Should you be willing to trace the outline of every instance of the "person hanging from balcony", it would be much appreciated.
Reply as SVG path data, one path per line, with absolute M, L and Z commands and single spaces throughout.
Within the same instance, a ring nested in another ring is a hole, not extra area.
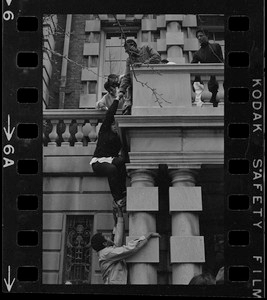
M 90 163 L 95 174 L 102 176 L 107 176 L 111 193 L 113 197 L 113 210 L 117 207 L 125 207 L 126 203 L 126 176 L 127 176 L 124 158 L 120 155 L 122 147 L 121 141 L 118 132 L 117 127 L 114 116 L 116 113 L 120 100 L 115 99 L 112 104 L 107 111 L 104 119 L 99 131 L 97 145 Z M 115 222 L 116 224 L 116 218 L 114 215 Z
M 160 237 L 160 235 L 156 233 L 149 233 L 134 240 L 128 242 L 127 245 L 123 245 L 124 235 L 124 225 L 123 212 L 119 207 L 118 212 L 118 221 L 115 230 L 114 240 L 103 236 L 100 232 L 92 236 L 91 243 L 92 248 L 96 251 L 99 259 L 99 264 L 104 284 L 115 284 L 124 285 L 129 284 L 128 275 L 127 265 L 125 259 L 131 256 L 135 253 L 139 251 L 145 246 L 150 238 L 156 237 Z
M 108 110 L 108 109 L 116 98 L 117 96 L 117 92 L 120 85 L 121 79 L 123 77 L 116 74 L 110 74 L 108 77 L 107 81 L 105 82 L 104 87 L 107 92 L 100 100 L 96 102 L 96 109 L 104 110 Z M 118 109 L 122 109 L 123 104 L 122 100 L 118 105 Z
M 119 88 L 119 95 L 118 93 L 119 99 L 123 97 L 129 88 L 129 94 L 133 95 L 131 91 L 132 83 L 132 79 L 130 73 L 131 67 L 135 67 L 140 66 L 143 64 L 160 64 L 161 60 L 160 54 L 154 49 L 148 45 L 145 45 L 141 47 L 137 47 L 137 45 L 135 41 L 131 39 L 127 39 L 124 45 L 125 51 L 129 56 L 126 61 L 126 69 Z M 132 97 L 128 97 L 128 98 L 125 102 L 124 100 L 123 114 L 131 114 L 132 101 Z
M 194 53 L 191 63 L 224 63 L 221 46 L 217 43 L 210 44 L 209 39 L 209 32 L 206 30 L 202 29 L 198 29 L 196 32 L 196 36 L 199 42 L 201 47 L 198 51 Z M 213 105 L 215 107 L 217 107 L 219 102 L 216 98 L 218 91 L 219 85 L 216 79 L 216 75 L 211 75 L 208 84 L 208 89 L 212 94 L 210 101 Z M 202 88 L 202 84 L 200 76 L 196 76 L 193 85 L 195 82 L 199 82 Z

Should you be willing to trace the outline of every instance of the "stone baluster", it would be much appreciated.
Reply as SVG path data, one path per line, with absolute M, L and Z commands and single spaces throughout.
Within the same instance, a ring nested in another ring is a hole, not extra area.
M 217 96 L 217 99 L 221 102 L 219 103 L 224 103 L 224 85 L 223 87 L 224 81 L 224 77 L 222 76 L 216 76 L 217 80 L 219 84 L 219 88 Z
M 75 146 L 81 147 L 82 146 L 83 146 L 82 140 L 83 138 L 83 132 L 82 130 L 83 120 L 79 120 L 78 118 L 77 123 L 77 134 L 76 132 L 75 136 L 77 140 L 77 142 L 75 142 Z
M 156 219 L 154 212 L 158 210 L 158 188 L 154 186 L 154 181 L 155 173 L 149 170 L 142 169 L 129 172 L 131 179 L 131 187 L 127 187 L 127 210 L 129 214 L 129 237 L 126 239 L 127 241 L 146 234 L 148 232 L 156 232 Z M 157 284 L 157 271 L 155 263 L 159 263 L 159 242 L 158 238 L 152 238 L 145 247 L 133 256 L 126 260 L 129 264 L 130 284 Z
M 49 133 L 50 143 L 49 141 L 48 146 L 52 146 L 53 147 L 57 146 L 56 142 L 58 138 L 57 128 L 58 120 L 51 120 L 52 128 L 52 129 L 51 133 Z
M 212 94 L 208 89 L 208 84 L 211 75 L 199 75 L 201 76 L 201 80 L 203 83 L 203 88 L 202 85 L 197 87 L 199 89 L 197 92 L 195 84 L 194 85 L 195 90 L 194 95 L 194 104 L 198 106 L 202 106 L 203 103 L 208 103 L 209 103 L 211 98 Z M 224 93 L 223 80 L 224 80 L 223 76 L 219 75 L 216 75 L 216 79 L 219 85 L 218 93 L 217 94 L 216 99 L 221 103 L 225 102 L 224 101 Z M 195 78 L 195 76 L 191 76 L 191 80 L 192 82 Z M 202 103 L 198 101 L 201 99 Z
M 89 136 L 90 142 L 96 142 L 98 136 L 97 132 L 96 127 L 98 124 L 98 119 L 91 119 L 89 120 L 91 127 L 91 129 L 88 135 Z
M 61 143 L 61 146 L 70 146 L 70 144 L 69 140 L 71 136 L 70 131 L 70 125 L 71 121 L 70 119 L 66 119 L 65 121 L 64 119 L 65 126 L 65 130 L 63 134 L 62 133 L 62 137 L 64 141 L 64 142 Z
M 195 102 L 196 106 L 200 106 L 200 107 L 202 106 L 204 102 L 202 100 L 202 95 L 204 88 L 204 84 L 203 84 L 200 82 L 194 82 L 193 85 L 195 91 L 195 95 L 194 104 Z
M 208 82 L 210 78 L 210 75 L 201 75 L 201 80 L 202 80 L 204 85 L 204 89 L 202 95 L 202 101 L 205 102 L 209 102 L 209 101 L 211 97 L 211 93 L 208 88 Z
M 177 170 L 171 170 L 169 174 L 170 174 L 172 181 L 172 187 L 170 187 L 170 210 L 172 217 L 172 235 L 170 240 L 172 272 L 172 284 L 183 284 L 187 285 L 194 276 L 200 274 L 202 270 L 202 266 L 201 264 L 205 262 L 204 243 L 204 238 L 200 236 L 199 225 L 199 219 L 198 212 L 202 210 L 201 187 L 195 187 L 195 179 L 196 171 L 189 169 L 179 169 Z

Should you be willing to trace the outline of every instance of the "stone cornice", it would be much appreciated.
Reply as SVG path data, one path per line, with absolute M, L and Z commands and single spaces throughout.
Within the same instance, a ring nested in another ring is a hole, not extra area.
M 210 74 L 211 73 L 214 75 L 219 74 L 223 74 L 224 70 L 224 64 L 222 63 L 214 63 L 196 64 L 187 63 L 183 64 L 169 64 L 171 65 L 163 64 L 155 64 L 143 65 L 140 67 L 134 67 L 135 74 L 149 72 L 153 73 L 154 72 L 158 72 L 162 71 L 167 72 L 171 72 L 175 71 L 176 73 L 178 72 L 182 72 L 182 73 L 186 72 L 192 74 L 202 74 L 202 75 L 206 73 Z
M 224 152 L 147 152 L 149 153 L 143 152 L 129 152 L 130 163 L 126 165 L 128 169 L 142 168 L 153 169 L 157 168 L 159 164 L 167 164 L 169 169 L 189 168 L 199 168 L 203 164 L 211 164 L 209 165 L 218 164 L 224 164 Z
M 115 118 L 118 123 L 120 128 L 147 127 L 224 127 L 224 118 L 223 113 L 214 113 L 214 109 L 212 114 L 208 114 L 207 112 L 203 111 L 197 111 L 193 114 L 189 114 L 188 109 L 185 109 L 182 115 L 167 115 L 162 116 L 158 115 L 148 116 L 128 116 L 120 115 L 115 116 Z M 188 112 L 188 114 L 185 113 Z

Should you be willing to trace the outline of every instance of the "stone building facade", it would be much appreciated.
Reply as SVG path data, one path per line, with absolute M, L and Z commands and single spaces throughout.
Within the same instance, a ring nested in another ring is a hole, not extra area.
M 128 158 L 126 233 L 126 241 L 149 231 L 159 232 L 162 238 L 151 240 L 143 250 L 128 260 L 129 271 L 131 284 L 187 284 L 194 275 L 207 271 L 215 274 L 223 262 L 224 158 L 224 113 L 223 64 L 190 65 L 193 53 L 200 47 L 195 35 L 198 26 L 208 29 L 211 35 L 209 40 L 219 42 L 224 50 L 223 31 L 223 15 L 116 15 L 117 23 L 113 15 L 85 15 L 49 15 L 44 17 L 43 96 L 44 109 L 43 186 L 43 284 L 63 284 L 69 281 L 73 284 L 102 284 L 96 253 L 90 248 L 90 237 L 98 231 L 110 236 L 113 227 L 112 208 L 112 199 L 106 177 L 96 177 L 89 164 L 96 145 L 98 130 L 104 116 L 103 112 L 95 109 L 95 103 L 105 94 L 104 83 L 110 73 L 123 74 L 127 57 L 122 46 L 121 27 L 128 38 L 134 38 L 138 45 L 149 44 L 158 51 L 163 59 L 167 59 L 175 64 L 168 65 L 160 64 L 134 70 L 138 80 L 157 90 L 157 94 L 162 96 L 160 103 L 151 90 L 133 79 L 133 107 L 131 116 L 123 116 L 120 111 L 116 117 L 125 154 Z M 195 75 L 200 75 L 206 86 L 202 94 L 204 105 L 198 108 L 194 102 L 195 95 L 191 84 Z M 210 94 L 207 89 L 207 82 L 211 74 L 216 76 L 219 82 L 218 108 L 209 103 Z

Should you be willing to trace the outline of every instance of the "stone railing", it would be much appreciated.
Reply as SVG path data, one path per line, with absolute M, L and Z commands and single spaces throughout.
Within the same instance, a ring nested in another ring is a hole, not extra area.
M 224 68 L 223 64 L 196 64 L 162 65 L 152 65 L 135 68 L 133 76 L 133 101 L 132 116 L 136 117 L 149 116 L 154 117 L 169 116 L 210 115 L 223 114 L 224 93 L 223 86 L 224 75 L 223 77 Z M 44 127 L 43 134 L 44 146 L 86 146 L 91 142 L 97 142 L 98 131 L 106 112 L 94 109 L 49 109 L 43 111 Z M 211 94 L 206 87 L 211 75 L 215 75 L 219 85 L 219 91 L 217 95 L 219 101 L 219 107 L 213 107 L 209 101 Z M 192 84 L 196 76 L 200 76 L 204 84 L 204 89 L 200 97 L 204 103 L 203 107 L 198 107 L 195 103 L 195 94 L 192 88 Z M 121 115 L 121 109 L 117 113 Z M 127 118 L 131 118 L 131 116 L 126 116 Z
M 136 67 L 132 70 L 133 84 L 133 104 L 132 115 L 174 115 L 182 113 L 184 111 L 190 111 L 192 107 L 196 106 L 195 97 L 196 99 L 196 94 L 193 88 L 193 82 L 196 76 L 200 76 L 204 86 L 204 89 L 201 93 L 201 99 L 204 103 L 203 106 L 213 106 L 210 102 L 211 94 L 208 90 L 207 84 L 211 76 L 214 75 L 219 85 L 219 90 L 217 95 L 217 99 L 220 107 L 224 102 L 224 90 L 223 86 L 224 78 L 224 64 L 161 64 L 155 65 L 143 65 L 140 67 Z
M 98 135 L 98 131 L 101 123 L 105 116 L 105 111 L 102 111 L 94 109 L 84 109 L 86 110 L 78 109 L 51 109 L 43 111 L 43 140 L 44 146 L 87 146 L 91 142 L 96 142 Z M 118 113 L 122 113 L 119 110 Z

